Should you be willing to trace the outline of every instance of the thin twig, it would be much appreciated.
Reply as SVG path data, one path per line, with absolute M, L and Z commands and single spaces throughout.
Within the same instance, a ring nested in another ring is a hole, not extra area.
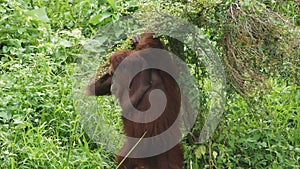
M 117 169 L 121 166 L 128 157 L 137 146 L 145 136 L 147 132 L 146 130 L 142 136 L 138 141 L 130 150 L 122 160 L 116 168 Z

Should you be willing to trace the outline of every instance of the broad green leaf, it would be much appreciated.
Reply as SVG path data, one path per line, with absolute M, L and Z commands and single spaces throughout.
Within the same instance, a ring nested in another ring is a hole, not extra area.
M 0 111 L 0 117 L 6 120 L 9 120 L 11 118 L 11 114 L 8 113 L 3 111 Z
M 107 1 L 113 9 L 114 10 L 116 10 L 116 7 L 115 0 L 107 0 Z
M 99 20 L 101 16 L 101 14 L 99 14 L 92 16 L 89 20 L 90 25 L 91 24 L 96 25 L 99 23 Z
M 111 17 L 112 14 L 109 12 L 103 12 L 105 13 L 95 15 L 90 18 L 89 23 L 95 25 L 99 24 L 100 23 L 107 18 Z
M 33 18 L 31 19 L 38 20 L 44 22 L 49 22 L 49 19 L 46 12 L 45 8 L 38 8 L 40 9 L 36 9 L 26 12 L 27 16 Z
M 219 154 L 215 151 L 213 151 L 213 155 L 214 159 L 216 159 L 218 155 Z
M 197 159 L 200 159 L 202 155 L 205 155 L 206 151 L 206 147 L 203 145 L 200 146 L 196 149 L 195 154 Z

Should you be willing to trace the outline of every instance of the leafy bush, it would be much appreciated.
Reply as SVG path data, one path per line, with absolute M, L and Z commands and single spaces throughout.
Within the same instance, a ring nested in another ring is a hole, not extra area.
M 0 4 L 1 19 L 0 31 L 1 29 L 0 44 L 0 72 L 1 76 L 0 81 L 1 93 L 0 114 L 0 157 L 1 161 L 0 168 L 62 168 L 66 167 L 77 168 L 110 168 L 113 164 L 111 153 L 103 153 L 103 149 L 92 150 L 92 145 L 82 130 L 80 122 L 73 106 L 72 82 L 70 77 L 74 74 L 74 64 L 76 60 L 76 56 L 80 50 L 80 44 L 85 38 L 81 30 L 91 29 L 85 19 L 81 19 L 86 23 L 81 23 L 75 19 L 71 20 L 65 15 L 56 15 L 56 10 L 61 11 L 75 10 L 68 1 L 58 1 L 54 4 L 44 1 L 6 1 Z M 92 16 L 80 15 L 80 10 L 77 17 L 82 18 Z M 73 26 L 68 24 L 73 21 L 79 24 Z M 86 28 L 80 28 L 83 24 Z
M 300 149 L 299 145 L 300 139 L 299 134 L 300 128 L 299 103 L 300 92 L 299 88 L 287 87 L 283 84 L 276 81 L 272 81 L 272 90 L 269 94 L 259 97 L 257 96 L 253 98 L 259 101 L 260 104 L 249 106 L 245 99 L 240 96 L 235 94 L 229 97 L 226 114 L 218 130 L 213 139 L 206 144 L 197 146 L 187 147 L 188 150 L 187 155 L 190 168 L 209 168 L 213 166 L 217 168 L 297 168 L 300 163 Z

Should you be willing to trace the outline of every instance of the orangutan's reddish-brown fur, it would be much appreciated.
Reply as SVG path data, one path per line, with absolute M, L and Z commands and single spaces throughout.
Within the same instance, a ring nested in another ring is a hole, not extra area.
M 153 33 L 146 33 L 141 36 L 140 40 L 136 45 L 136 51 L 123 50 L 115 53 L 110 57 L 110 65 L 112 70 L 111 75 L 112 77 L 113 72 L 117 69 L 120 63 L 126 58 L 126 65 L 122 64 L 122 74 L 117 81 L 112 82 L 111 78 L 106 78 L 110 80 L 112 93 L 119 99 L 122 110 L 122 114 L 130 113 L 131 116 L 139 117 L 140 115 L 137 111 L 128 108 L 128 104 L 132 104 L 137 110 L 144 111 L 150 108 L 149 95 L 153 89 L 159 89 L 165 93 L 167 100 L 166 108 L 160 117 L 148 123 L 136 123 L 122 116 L 124 132 L 126 136 L 140 138 L 144 135 L 145 138 L 155 136 L 167 130 L 175 121 L 179 114 L 181 101 L 180 95 L 180 91 L 176 82 L 169 74 L 161 70 L 153 69 L 148 69 L 141 72 L 136 75 L 131 82 L 129 88 L 129 100 L 125 97 L 128 93 L 124 92 L 126 84 L 121 83 L 125 81 L 121 79 L 129 78 L 126 69 L 127 65 L 129 67 L 137 63 L 142 67 L 144 63 L 147 64 L 147 60 L 142 57 L 146 54 L 140 51 L 141 50 L 149 48 L 165 48 L 158 38 L 153 38 Z M 183 150 L 181 145 L 179 142 L 178 144 L 166 152 L 151 157 L 141 158 L 126 158 L 119 168 L 120 169 L 183 169 Z M 103 94 L 106 89 L 99 87 L 101 84 L 108 83 L 103 80 L 96 85 L 95 86 L 95 95 L 99 93 Z M 173 132 L 174 138 L 178 139 L 182 136 L 179 127 L 179 123 L 176 123 Z M 121 154 L 127 154 L 131 147 L 125 142 L 121 150 L 120 149 Z M 116 160 L 118 164 L 123 160 L 124 156 L 117 156 Z M 172 60 L 165 59 L 164 62 L 170 62 L 168 63 L 159 63 L 162 64 L 171 64 Z M 142 117 L 147 119 L 148 114 Z M 147 146 L 145 146 L 145 151 L 147 151 Z

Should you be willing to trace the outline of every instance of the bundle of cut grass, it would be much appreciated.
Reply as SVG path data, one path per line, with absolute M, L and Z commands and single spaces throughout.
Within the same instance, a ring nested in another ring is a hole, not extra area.
M 234 3 L 230 5 L 226 15 L 225 33 L 222 38 L 222 47 L 223 59 L 227 68 L 228 77 L 231 84 L 240 94 L 246 95 L 250 92 L 267 87 L 266 83 L 266 79 L 270 77 L 279 75 L 295 85 L 296 82 L 297 70 L 297 63 L 299 65 L 299 43 L 299 36 L 291 23 L 279 14 L 273 11 L 263 4 L 256 3 L 249 6 L 249 4 Z

